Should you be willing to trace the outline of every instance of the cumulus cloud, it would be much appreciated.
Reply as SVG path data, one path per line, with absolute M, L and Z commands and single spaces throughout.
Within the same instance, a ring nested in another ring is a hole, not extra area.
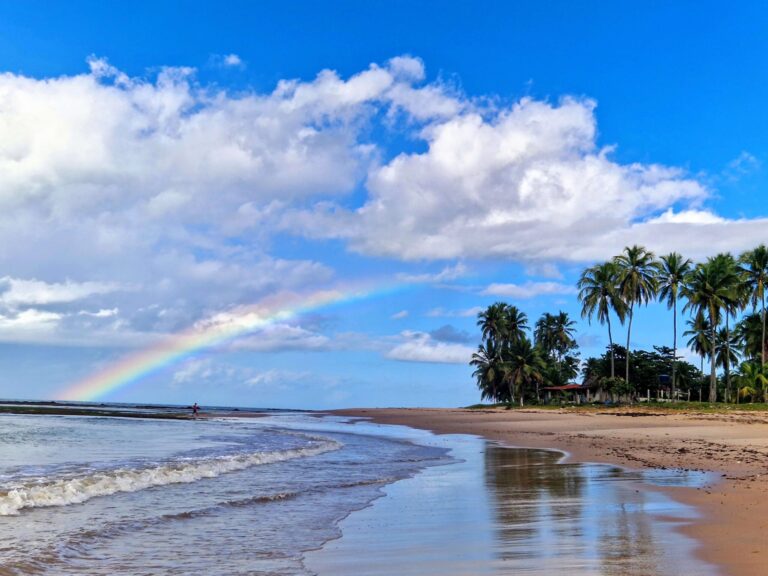
M 430 334 L 422 332 L 405 331 L 400 334 L 402 342 L 390 349 L 386 354 L 387 358 L 400 361 L 432 363 L 465 364 L 469 362 L 474 351 L 471 347 L 456 343 L 443 342 L 435 340 Z
M 427 150 L 399 154 L 387 163 L 372 167 L 367 176 L 368 200 L 356 210 L 319 210 L 295 215 L 311 235 L 346 239 L 354 250 L 366 254 L 412 260 L 471 258 L 503 258 L 535 263 L 554 260 L 585 261 L 609 257 L 639 236 L 649 248 L 662 252 L 673 248 L 688 253 L 715 252 L 706 240 L 707 234 L 729 235 L 729 244 L 740 249 L 750 246 L 765 223 L 761 220 L 730 221 L 713 214 L 708 228 L 702 227 L 701 217 L 708 213 L 702 206 L 711 195 L 706 186 L 679 168 L 654 164 L 621 164 L 612 158 L 611 147 L 598 147 L 595 101 L 566 97 L 556 104 L 525 98 L 510 106 L 485 110 L 469 105 L 449 117 L 435 118 L 423 124 L 419 134 Z M 660 230 L 659 214 L 676 217 L 677 232 L 672 239 Z
M 409 313 L 407 310 L 402 310 L 390 316 L 393 319 L 402 319 L 408 317 Z
M 575 287 L 571 285 L 554 282 L 530 282 L 530 281 L 522 284 L 505 283 L 495 283 L 490 285 L 480 293 L 484 295 L 497 296 L 524 299 L 532 298 L 544 295 L 558 295 L 575 294 L 577 291 Z

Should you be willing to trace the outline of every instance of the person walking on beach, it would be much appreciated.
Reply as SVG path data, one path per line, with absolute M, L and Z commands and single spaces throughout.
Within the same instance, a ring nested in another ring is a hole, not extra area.
M 196 401 L 192 407 L 193 414 L 193 418 L 194 416 L 196 418 L 198 414 L 199 408 L 199 407 Z

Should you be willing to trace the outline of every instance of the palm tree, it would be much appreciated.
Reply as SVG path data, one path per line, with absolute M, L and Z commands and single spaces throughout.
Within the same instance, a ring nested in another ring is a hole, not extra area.
M 661 264 L 659 276 L 659 299 L 666 302 L 668 309 L 672 307 L 673 313 L 673 350 L 672 373 L 672 397 L 675 399 L 677 356 L 676 349 L 677 331 L 677 305 L 679 290 L 686 276 L 690 272 L 692 265 L 692 261 L 675 252 L 669 254 L 661 257 Z
M 618 268 L 619 290 L 623 300 L 628 305 L 628 326 L 627 337 L 626 372 L 625 381 L 629 384 L 630 341 L 634 307 L 635 304 L 646 304 L 657 297 L 657 278 L 659 267 L 658 263 L 654 260 L 654 254 L 643 247 L 635 245 L 631 247 L 626 247 L 623 253 L 614 258 Z
M 499 401 L 499 383 L 501 375 L 499 356 L 489 343 L 488 345 L 480 344 L 476 353 L 473 353 L 470 365 L 475 367 L 473 375 L 481 392 L 481 400 L 490 399 L 488 400 Z
M 724 312 L 725 326 L 724 333 L 722 339 L 725 348 L 724 357 L 730 357 L 732 346 L 738 346 L 738 342 L 734 341 L 730 329 L 730 319 L 736 317 L 738 312 L 749 302 L 749 291 L 743 281 L 742 272 L 733 256 L 729 253 L 722 253 L 717 255 L 714 259 L 717 263 L 726 273 L 732 283 L 732 287 L 735 297 L 733 301 L 726 302 L 723 308 Z M 730 363 L 725 363 L 724 367 L 726 386 L 726 391 L 730 394 L 731 387 L 730 376 Z
M 578 297 L 582 304 L 581 318 L 588 318 L 590 323 L 594 314 L 602 325 L 607 323 L 611 357 L 611 379 L 615 376 L 614 350 L 611 330 L 610 315 L 612 310 L 623 324 L 626 312 L 626 306 L 620 295 L 617 278 L 619 270 L 614 262 L 610 261 L 601 264 L 597 264 L 584 270 L 578 282 L 579 293 Z
M 687 323 L 690 329 L 684 332 L 683 336 L 691 336 L 687 343 L 688 348 L 701 357 L 701 371 L 703 374 L 703 365 L 704 359 L 709 353 L 710 349 L 709 331 L 710 333 L 709 322 L 703 314 L 699 313 L 693 319 L 689 319 Z
M 758 363 L 745 361 L 739 367 L 736 378 L 739 388 L 739 396 L 744 397 L 748 395 L 752 402 L 759 391 L 763 393 L 763 401 L 768 401 L 768 380 L 762 368 L 762 364 Z
M 726 391 L 730 396 L 730 367 L 738 363 L 739 359 L 736 349 L 738 345 L 734 334 L 724 327 L 717 331 L 717 344 L 715 352 L 716 360 L 716 365 L 722 367 L 724 371 L 726 379 Z
M 547 312 L 543 314 L 535 324 L 534 335 L 534 343 L 543 351 L 545 355 L 554 359 L 556 348 L 556 317 L 552 314 Z
M 762 327 L 761 350 L 760 357 L 763 370 L 765 369 L 766 359 L 766 325 L 765 302 L 765 288 L 768 281 L 768 248 L 762 244 L 756 248 L 741 255 L 739 260 L 746 284 L 750 292 L 750 298 L 753 308 L 756 308 L 758 302 L 760 302 L 761 308 L 761 319 Z
M 561 311 L 554 318 L 554 337 L 555 349 L 559 360 L 562 360 L 566 353 L 570 350 L 575 347 L 576 343 L 575 338 L 575 330 L 576 322 L 570 319 L 566 312 Z
M 536 383 L 536 392 L 538 398 L 538 385 L 542 382 L 545 366 L 538 352 L 527 337 L 524 336 L 511 345 L 504 364 L 504 379 L 509 387 L 510 398 L 513 398 L 516 391 L 520 406 L 524 405 L 525 388 L 532 383 Z
M 722 311 L 734 305 L 739 301 L 738 286 L 738 274 L 721 259 L 715 257 L 697 265 L 693 271 L 687 277 L 681 293 L 687 300 L 684 310 L 692 310 L 699 314 L 708 314 L 711 348 L 713 352 L 716 348 L 716 330 L 720 322 Z M 711 353 L 711 366 L 709 400 L 716 403 L 717 395 L 716 366 L 716 355 Z
M 576 323 L 570 319 L 566 312 L 561 311 L 556 315 L 544 313 L 536 323 L 534 332 L 535 344 L 549 357 L 557 361 L 561 361 L 567 352 L 575 346 L 575 339 L 574 335 Z
M 744 315 L 734 329 L 739 345 L 745 357 L 759 361 L 762 365 L 761 358 L 762 352 L 765 346 L 765 341 L 762 340 L 762 322 L 761 315 L 757 313 Z
M 477 325 L 481 328 L 482 338 L 492 346 L 495 347 L 503 342 L 506 331 L 507 310 L 508 304 L 501 302 L 496 302 L 478 314 L 478 318 Z
M 528 328 L 528 322 L 527 315 L 523 312 L 519 310 L 516 306 L 508 305 L 504 312 L 504 334 L 507 347 L 525 337 L 525 332 Z

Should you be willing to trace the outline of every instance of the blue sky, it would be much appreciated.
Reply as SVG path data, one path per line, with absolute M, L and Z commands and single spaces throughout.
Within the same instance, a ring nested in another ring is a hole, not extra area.
M 544 311 L 580 314 L 573 287 L 581 269 L 638 242 L 662 254 L 675 249 L 698 260 L 723 249 L 739 252 L 766 240 L 766 67 L 768 12 L 758 3 L 716 3 L 484 2 L 389 2 L 298 2 L 6 3 L 0 7 L 0 269 L 0 396 L 45 399 L 105 366 L 181 331 L 230 324 L 248 307 L 281 294 L 310 297 L 319 290 L 396 285 L 397 289 L 290 318 L 169 367 L 107 395 L 109 400 L 317 408 L 360 405 L 463 405 L 478 400 L 467 361 L 478 340 L 476 310 L 499 299 L 515 303 L 534 321 Z M 640 310 L 633 329 L 633 345 L 669 344 L 671 319 L 662 306 Z M 601 326 L 579 322 L 582 356 L 598 354 L 608 339 Z

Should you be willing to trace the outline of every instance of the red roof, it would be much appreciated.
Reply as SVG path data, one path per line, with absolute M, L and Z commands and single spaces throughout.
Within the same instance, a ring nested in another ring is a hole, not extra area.
M 564 391 L 573 390 L 586 389 L 585 387 L 579 384 L 570 384 L 566 385 L 560 386 L 545 387 L 541 390 L 558 391 Z

